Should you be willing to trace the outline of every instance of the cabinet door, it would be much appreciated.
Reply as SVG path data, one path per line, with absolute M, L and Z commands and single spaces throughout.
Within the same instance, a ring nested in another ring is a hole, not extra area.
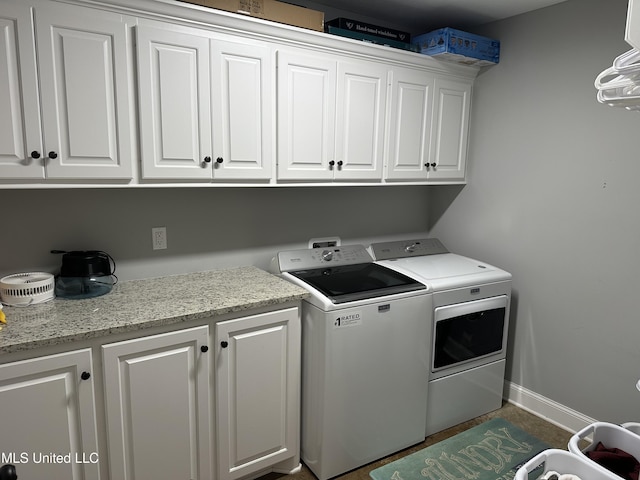
M 180 29 L 169 25 L 164 29 L 142 25 L 137 28 L 138 77 L 142 179 L 175 179 L 208 180 L 212 179 L 211 150 L 211 118 L 210 103 L 209 38 L 198 34 L 198 30 Z
M 102 347 L 104 368 L 109 460 L 111 480 L 211 479 L 209 395 L 209 353 L 201 351 L 208 346 L 208 326 L 195 328 L 116 343 Z
M 85 349 L 72 352 L 0 365 L 0 423 L 2 427 L 2 462 L 15 464 L 19 478 L 49 478 L 83 480 L 88 479 L 99 479 L 98 461 L 104 460 L 98 457 L 93 376 L 85 377 L 92 374 L 91 350 Z
M 217 435 L 219 470 L 219 480 L 235 479 L 262 470 L 279 462 L 292 458 L 299 458 L 300 321 L 297 307 L 284 310 L 251 316 L 216 324 L 216 385 Z
M 278 52 L 278 88 L 277 92 L 278 110 L 278 180 L 333 180 L 333 172 L 328 162 L 334 161 L 335 135 L 335 102 L 336 80 L 336 62 L 328 58 L 305 56 L 289 52 Z
M 270 179 L 272 175 L 272 161 L 274 138 L 275 134 L 272 103 L 275 93 L 272 89 L 272 81 L 273 69 L 270 48 L 262 44 L 239 43 L 214 39 L 211 43 L 211 56 L 213 108 L 213 157 L 214 179 Z
M 122 16 L 108 12 L 52 2 L 36 6 L 36 28 L 47 178 L 132 179 L 132 144 L 131 117 L 132 93 L 129 87 L 130 81 L 128 27 Z
M 383 65 L 371 62 L 353 63 L 339 62 L 337 78 L 336 117 L 335 179 L 352 180 L 381 180 L 382 176 L 388 69 Z
M 42 161 L 42 137 L 40 128 L 39 97 L 37 85 L 35 52 L 33 48 L 35 41 L 29 6 L 24 4 L 22 0 L 8 0 L 3 3 L 0 15 L 0 178 L 44 178 L 44 169 Z M 31 157 L 31 152 L 36 152 L 37 159 Z
M 393 70 L 392 79 L 390 117 L 390 136 L 388 152 L 388 162 L 386 178 L 396 180 L 426 180 L 430 159 L 431 124 L 432 120 L 434 79 L 430 74 L 422 71 L 398 68 Z
M 429 180 L 464 180 L 467 151 L 469 119 L 471 96 L 471 83 L 467 83 L 448 79 L 436 78 L 435 83 L 435 94 L 433 135 L 431 159 L 435 166 L 430 167 Z

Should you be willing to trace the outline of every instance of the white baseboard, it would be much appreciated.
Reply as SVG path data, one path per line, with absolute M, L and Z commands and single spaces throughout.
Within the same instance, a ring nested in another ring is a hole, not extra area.
M 507 401 L 546 420 L 551 423 L 571 432 L 575 433 L 581 430 L 589 424 L 596 422 L 596 420 L 525 388 L 511 382 L 505 381 L 505 385 L 504 396 Z

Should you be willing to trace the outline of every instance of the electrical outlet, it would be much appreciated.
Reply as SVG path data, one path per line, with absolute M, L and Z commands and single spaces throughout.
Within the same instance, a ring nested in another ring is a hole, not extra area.
M 167 249 L 167 236 L 166 227 L 153 227 L 152 230 L 152 244 L 153 250 Z

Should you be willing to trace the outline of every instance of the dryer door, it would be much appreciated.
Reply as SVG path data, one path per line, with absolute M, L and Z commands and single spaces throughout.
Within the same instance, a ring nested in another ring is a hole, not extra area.
M 439 307 L 435 309 L 434 318 L 434 340 L 432 372 L 440 372 L 446 369 L 448 374 L 453 373 L 450 369 L 460 370 L 473 367 L 474 363 L 493 355 L 504 355 L 506 350 L 507 324 L 506 317 L 507 313 L 508 299 L 505 295 Z

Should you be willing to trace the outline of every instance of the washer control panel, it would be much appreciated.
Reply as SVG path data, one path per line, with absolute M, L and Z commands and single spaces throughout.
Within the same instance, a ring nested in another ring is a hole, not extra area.
M 373 258 L 363 245 L 345 245 L 327 248 L 319 248 L 296 250 L 279 252 L 277 257 L 280 271 L 282 272 L 311 269 L 326 266 L 340 266 L 367 263 L 373 262 Z
M 371 244 L 371 251 L 376 260 L 384 260 L 438 254 L 449 252 L 437 238 L 428 238 L 428 239 L 406 240 Z

